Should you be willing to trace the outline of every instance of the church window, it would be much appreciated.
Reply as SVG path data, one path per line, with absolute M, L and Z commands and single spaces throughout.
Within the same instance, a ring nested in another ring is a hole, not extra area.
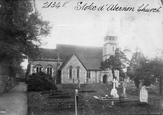
M 80 72 L 80 67 L 77 67 L 77 78 L 79 78 Z
M 69 69 L 69 78 L 72 79 L 72 66 L 70 66 Z
M 36 73 L 38 73 L 42 71 L 42 66 L 41 65 L 37 65 L 36 68 Z
M 48 66 L 47 69 L 47 74 L 51 76 L 52 76 L 52 66 Z
M 87 71 L 87 78 L 90 79 L 91 77 L 91 72 L 89 71 Z

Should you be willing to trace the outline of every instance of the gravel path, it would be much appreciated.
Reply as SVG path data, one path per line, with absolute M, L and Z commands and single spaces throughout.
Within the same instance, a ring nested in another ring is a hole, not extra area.
M 18 83 L 20 84 L 16 86 L 7 93 L 2 95 L 1 97 L 0 95 L 0 115 L 27 115 L 27 95 L 26 93 L 27 89 L 27 85 L 24 83 Z

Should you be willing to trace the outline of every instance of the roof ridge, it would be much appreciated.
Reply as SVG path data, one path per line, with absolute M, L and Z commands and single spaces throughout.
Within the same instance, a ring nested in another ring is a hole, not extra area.
M 39 48 L 37 49 L 41 49 L 52 50 L 56 50 L 56 48 Z
M 73 47 L 71 46 L 75 47 L 79 47 L 92 48 L 102 48 L 102 46 L 90 46 L 84 45 L 86 46 L 82 45 L 78 45 L 68 44 L 56 44 L 56 48 L 57 50 L 57 46 L 69 46 Z

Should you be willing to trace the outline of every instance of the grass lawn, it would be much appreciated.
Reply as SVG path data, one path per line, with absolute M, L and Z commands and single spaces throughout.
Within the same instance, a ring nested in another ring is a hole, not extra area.
M 78 111 L 78 115 L 124 115 L 149 114 L 158 114 L 158 115 L 162 112 L 160 108 L 159 107 L 159 103 L 162 98 L 163 100 L 163 97 L 158 94 L 158 92 L 157 87 L 151 88 L 149 90 L 149 104 L 141 103 L 139 101 L 139 90 L 136 90 L 134 85 L 132 84 L 128 84 L 127 93 L 128 97 L 130 101 L 126 102 L 116 102 L 114 106 L 111 106 L 111 102 L 109 101 L 100 101 L 93 98 L 93 96 L 100 96 L 109 95 L 112 88 L 112 86 L 107 84 L 94 84 L 90 85 L 82 85 L 80 89 L 79 90 L 79 98 Z M 75 86 L 71 85 L 58 85 L 58 91 L 54 91 L 52 92 L 48 91 L 40 92 L 28 92 L 28 94 L 29 102 L 28 100 L 29 110 L 28 115 L 75 115 L 75 107 L 74 102 L 75 104 L 74 97 L 74 92 Z M 119 96 L 121 93 L 122 95 L 122 90 L 121 85 L 118 89 Z

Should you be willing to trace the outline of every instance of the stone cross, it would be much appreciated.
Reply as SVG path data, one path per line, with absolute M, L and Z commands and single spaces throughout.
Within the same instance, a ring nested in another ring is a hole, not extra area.
M 114 71 L 116 78 L 116 86 L 118 89 L 119 85 L 119 70 L 114 70 Z
M 114 97 L 112 98 L 118 98 L 119 96 L 117 92 L 117 89 L 115 88 L 116 82 L 115 78 L 113 81 L 113 89 L 111 91 L 110 95 Z
M 116 84 L 116 80 L 114 78 L 113 80 L 113 89 L 115 89 Z

